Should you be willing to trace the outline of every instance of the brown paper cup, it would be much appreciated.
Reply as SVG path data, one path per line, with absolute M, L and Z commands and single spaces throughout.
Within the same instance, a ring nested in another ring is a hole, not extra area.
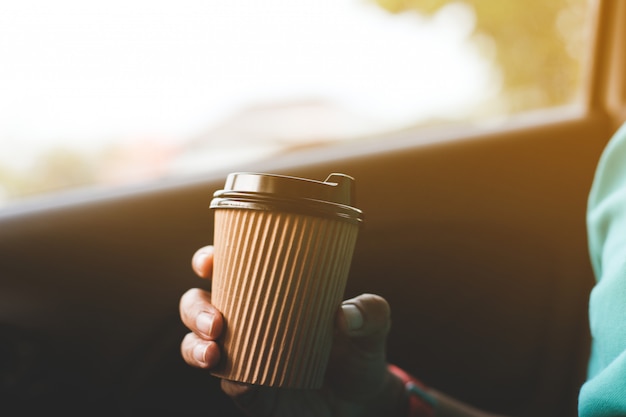
M 322 386 L 332 343 L 334 319 L 344 291 L 362 214 L 353 204 L 354 179 L 343 174 L 331 174 L 324 182 L 300 178 L 258 173 L 233 173 L 228 176 L 224 189 L 216 192 L 210 206 L 215 212 L 214 251 L 214 265 L 211 302 L 222 312 L 225 322 L 221 340 L 222 360 L 213 373 L 220 377 L 245 383 L 292 388 L 318 388 Z
M 224 314 L 225 326 L 221 342 L 222 352 L 221 364 L 212 372 L 216 376 L 245 383 L 294 388 L 319 388 L 322 384 L 332 343 L 334 318 L 343 296 L 358 231 L 358 224 L 337 218 L 278 211 L 229 208 L 217 208 L 215 212 L 214 265 L 212 288 L 212 303 Z

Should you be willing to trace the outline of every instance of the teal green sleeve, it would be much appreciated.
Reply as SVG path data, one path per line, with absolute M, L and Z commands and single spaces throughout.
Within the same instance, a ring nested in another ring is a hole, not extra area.
M 587 219 L 589 249 L 596 280 L 596 284 L 591 293 L 589 303 L 589 316 L 592 339 L 592 347 L 587 380 L 581 389 L 579 396 L 579 413 L 580 417 L 597 416 L 626 416 L 626 124 L 614 136 L 605 149 L 599 162 L 591 191 L 589 195 Z

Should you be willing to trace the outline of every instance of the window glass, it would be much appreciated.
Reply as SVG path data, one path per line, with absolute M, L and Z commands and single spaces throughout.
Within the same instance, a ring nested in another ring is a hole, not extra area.
M 429 125 L 501 119 L 520 112 L 576 103 L 581 93 L 581 64 L 588 48 L 590 8 L 587 0 L 305 0 L 294 2 L 275 0 L 110 0 L 105 2 L 26 0 L 0 2 L 0 206 L 32 195 L 85 186 L 115 186 L 203 172 L 290 151 L 368 137 Z

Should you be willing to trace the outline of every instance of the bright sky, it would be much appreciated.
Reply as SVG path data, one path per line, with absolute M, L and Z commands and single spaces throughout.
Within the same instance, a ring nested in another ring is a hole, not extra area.
M 64 0 L 0 0 L 0 163 L 14 163 L 32 158 L 36 150 L 62 145 L 88 149 L 109 141 L 145 135 L 183 139 L 203 130 L 242 106 L 280 99 L 325 97 L 376 118 L 384 125 L 401 125 L 429 117 L 466 109 L 493 90 L 490 65 L 482 60 L 467 39 L 473 27 L 472 12 L 460 5 L 447 8 L 433 19 L 425 19 L 416 14 L 390 15 L 366 0 L 227 0 L 112 0 L 102 1 Z

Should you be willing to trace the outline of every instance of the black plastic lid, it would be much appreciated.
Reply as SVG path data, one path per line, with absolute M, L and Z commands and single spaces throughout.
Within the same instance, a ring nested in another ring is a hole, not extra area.
M 287 211 L 315 215 L 338 217 L 355 222 L 362 222 L 362 211 L 354 207 L 354 179 L 348 175 L 336 173 L 330 174 L 325 181 L 320 181 L 281 175 L 245 172 L 237 172 L 228 175 L 223 189 L 215 192 L 210 208 L 234 208 Z

